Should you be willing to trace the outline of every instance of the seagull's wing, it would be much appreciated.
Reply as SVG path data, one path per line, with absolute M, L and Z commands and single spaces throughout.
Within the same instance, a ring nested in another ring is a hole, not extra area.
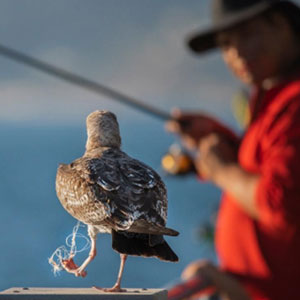
M 159 175 L 151 168 L 143 163 L 126 155 L 120 161 L 120 170 L 124 181 L 128 183 L 128 193 L 130 198 L 130 202 L 134 204 L 134 209 L 139 211 L 148 221 L 152 221 L 164 226 L 166 224 L 167 216 L 167 191 L 165 186 Z
M 89 176 L 88 160 L 81 158 L 68 165 L 61 163 L 57 171 L 56 180 L 56 192 L 59 199 L 65 209 L 75 218 L 87 224 L 101 224 L 110 214 L 110 208 L 107 202 L 109 201 L 105 191 L 98 188 L 98 186 L 91 181 Z
M 165 186 L 159 176 L 154 170 L 137 160 L 133 159 L 124 153 L 118 150 L 108 150 L 99 158 L 89 160 L 89 177 L 91 181 L 95 182 L 102 191 L 105 192 L 109 201 L 107 202 L 110 208 L 110 218 L 111 226 L 116 230 L 124 230 L 144 233 L 159 234 L 165 234 L 176 235 L 170 228 L 169 232 L 165 227 L 167 216 L 167 195 Z

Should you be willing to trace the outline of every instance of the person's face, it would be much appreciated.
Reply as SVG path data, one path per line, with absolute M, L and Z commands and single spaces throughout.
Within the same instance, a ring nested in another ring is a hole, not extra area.
M 269 79 L 278 76 L 283 65 L 288 63 L 291 58 L 290 56 L 292 49 L 289 48 L 295 48 L 295 39 L 289 26 L 284 18 L 278 15 L 270 20 L 263 17 L 258 17 L 242 24 L 234 29 L 228 30 L 217 35 L 217 43 L 221 49 L 224 61 L 237 77 L 244 83 L 258 86 L 262 84 L 265 79 Z

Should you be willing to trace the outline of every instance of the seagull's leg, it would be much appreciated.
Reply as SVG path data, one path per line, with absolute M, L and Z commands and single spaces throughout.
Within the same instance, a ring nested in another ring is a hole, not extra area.
M 97 289 L 107 292 L 126 292 L 126 289 L 121 289 L 121 282 L 124 268 L 127 257 L 128 256 L 124 254 L 120 254 L 120 260 L 121 258 L 120 265 L 120 266 L 117 280 L 115 284 L 112 288 L 102 288 L 94 287 Z
M 76 271 L 75 275 L 78 276 L 82 276 L 82 274 L 86 273 L 85 270 L 85 269 L 90 262 L 94 259 L 97 253 L 96 246 L 96 238 L 97 234 L 92 230 L 90 230 L 90 226 L 88 232 L 88 233 L 91 240 L 91 248 L 89 254 L 89 255 L 86 259 Z
M 86 273 L 85 269 L 90 262 L 95 258 L 97 252 L 96 249 L 96 240 L 97 234 L 93 228 L 94 227 L 89 226 L 88 229 L 88 234 L 90 238 L 91 242 L 91 248 L 89 254 L 89 255 L 83 263 L 79 267 L 75 264 L 73 260 L 74 254 L 71 255 L 69 259 L 63 261 L 63 266 L 64 268 L 67 272 L 75 274 L 75 276 L 79 277 L 80 276 L 85 277 L 87 273 Z
M 120 266 L 118 275 L 117 280 L 115 284 L 111 289 L 111 291 L 122 292 L 120 291 L 125 291 L 127 290 L 121 289 L 121 282 L 124 268 L 127 257 L 128 256 L 124 254 L 120 254 Z

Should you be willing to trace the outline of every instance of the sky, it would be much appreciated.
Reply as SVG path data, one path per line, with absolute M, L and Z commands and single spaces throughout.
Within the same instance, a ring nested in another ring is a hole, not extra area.
M 185 42 L 191 33 L 210 24 L 208 0 L 141 0 L 21 0 L 0 0 L 0 44 L 7 46 L 93 80 L 169 112 L 174 107 L 204 110 L 216 115 L 232 125 L 236 125 L 232 116 L 230 104 L 233 96 L 241 87 L 222 63 L 220 56 L 217 51 L 200 57 L 191 53 L 187 48 Z M 0 121 L 57 123 L 76 124 L 82 121 L 88 113 L 96 109 L 110 109 L 125 119 L 140 119 L 146 116 L 112 100 L 71 85 L 0 56 L 0 105 Z M 300 0 L 294 1 L 300 4 Z
M 209 1 L 191 0 L 187 1 L 175 0 L 84 0 L 0 0 L 0 44 L 7 46 L 44 61 L 98 82 L 168 112 L 174 107 L 203 110 L 208 111 L 234 124 L 230 109 L 230 103 L 233 93 L 241 87 L 224 66 L 218 53 L 213 53 L 200 58 L 189 51 L 185 42 L 191 33 L 209 24 Z M 122 120 L 148 118 L 143 114 L 107 98 L 82 89 L 0 56 L 0 106 L 0 121 L 23 122 L 77 124 L 83 121 L 88 113 L 96 109 L 109 109 L 118 114 Z

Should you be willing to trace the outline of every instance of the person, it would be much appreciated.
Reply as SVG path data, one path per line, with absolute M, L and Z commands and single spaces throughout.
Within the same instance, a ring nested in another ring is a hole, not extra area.
M 167 123 L 167 130 L 179 135 L 184 145 L 196 152 L 195 164 L 197 172 L 202 179 L 211 181 L 223 190 L 216 226 L 216 250 L 220 263 L 220 267 L 206 261 L 196 261 L 187 266 L 181 275 L 186 280 L 196 275 L 210 280 L 223 299 L 288 300 L 300 299 L 300 36 L 300 8 L 292 1 L 266 0 L 213 0 L 213 27 L 189 37 L 188 45 L 194 52 L 201 54 L 219 47 L 225 63 L 241 82 L 249 86 L 252 91 L 249 101 L 251 116 L 250 122 L 241 138 L 237 136 L 221 122 L 207 115 L 175 110 L 173 114 L 173 120 Z

